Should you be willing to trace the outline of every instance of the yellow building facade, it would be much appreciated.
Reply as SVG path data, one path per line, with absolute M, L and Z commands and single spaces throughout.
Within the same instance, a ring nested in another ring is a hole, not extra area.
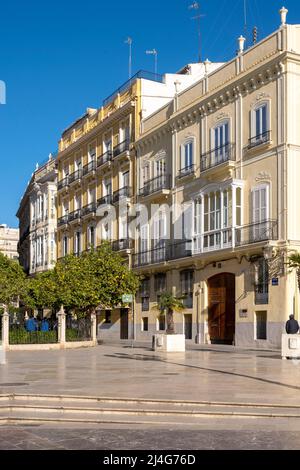
M 137 140 L 137 173 L 136 177 L 137 201 L 145 207 L 148 217 L 135 231 L 135 252 L 132 262 L 134 270 L 143 276 L 142 286 L 136 300 L 136 339 L 149 341 L 152 335 L 166 330 L 165 316 L 160 316 L 152 309 L 162 292 L 168 291 L 184 298 L 185 311 L 175 316 L 177 333 L 184 333 L 187 339 L 201 344 L 214 343 L 234 344 L 241 347 L 268 348 L 279 347 L 285 323 L 292 312 L 299 320 L 299 291 L 296 274 L 287 269 L 286 262 L 290 253 L 299 250 L 300 240 L 299 208 L 300 140 L 299 126 L 300 88 L 300 25 L 287 25 L 285 21 L 287 10 L 280 11 L 282 25 L 279 30 L 248 49 L 244 49 L 244 38 L 239 38 L 239 51 L 234 59 L 213 71 L 178 95 L 167 105 L 143 120 L 141 137 Z
M 195 72 L 185 72 L 180 75 L 182 83 L 175 85 L 177 75 L 169 74 L 164 77 L 146 72 L 139 72 L 104 101 L 99 109 L 88 109 L 84 115 L 63 132 L 59 145 L 58 162 L 58 214 L 57 235 L 58 259 L 70 254 L 78 255 L 92 247 L 97 247 L 104 240 L 112 242 L 113 249 L 127 257 L 130 267 L 133 241 L 129 234 L 129 211 L 135 201 L 136 168 L 135 143 L 140 135 L 142 118 L 170 101 L 178 88 L 185 88 L 203 72 L 195 65 Z M 98 318 L 100 339 L 110 338 L 125 339 L 131 338 L 133 334 L 132 327 L 133 323 L 131 313 L 128 309 L 116 309 L 112 311 L 102 311 Z

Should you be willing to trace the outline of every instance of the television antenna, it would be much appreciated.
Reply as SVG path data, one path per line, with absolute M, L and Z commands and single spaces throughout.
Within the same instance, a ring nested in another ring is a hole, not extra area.
M 197 20 L 198 41 L 198 56 L 199 64 L 201 61 L 201 55 L 202 57 L 201 50 L 201 18 L 205 17 L 207 15 L 200 14 L 200 3 L 196 1 L 195 1 L 187 8 L 190 10 L 195 10 L 198 14 L 190 19 L 195 20 Z
M 155 74 L 156 76 L 158 72 L 158 51 L 155 49 L 151 49 L 153 50 L 147 50 L 144 52 L 148 55 L 153 55 L 154 57 Z

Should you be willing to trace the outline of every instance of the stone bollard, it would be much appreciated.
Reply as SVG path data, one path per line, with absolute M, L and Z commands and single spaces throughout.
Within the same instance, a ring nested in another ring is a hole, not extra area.
M 91 334 L 92 340 L 95 346 L 97 345 L 97 317 L 95 312 L 91 314 Z
M 58 319 L 58 341 L 62 349 L 65 347 L 66 339 L 66 315 L 63 306 L 61 306 L 61 308 L 57 315 Z

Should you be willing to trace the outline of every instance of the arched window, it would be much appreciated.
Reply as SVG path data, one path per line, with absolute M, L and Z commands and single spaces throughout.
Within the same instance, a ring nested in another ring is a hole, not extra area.
M 268 101 L 266 102 L 260 103 L 252 109 L 251 114 L 251 136 L 249 144 L 250 148 L 270 141 L 270 105 Z
M 181 145 L 180 152 L 180 173 L 183 173 L 188 172 L 193 168 L 194 164 L 194 140 L 193 138 L 189 138 Z

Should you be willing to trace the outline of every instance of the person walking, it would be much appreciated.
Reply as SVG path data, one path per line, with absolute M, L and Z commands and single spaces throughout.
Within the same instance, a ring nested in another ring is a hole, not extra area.
M 286 324 L 286 333 L 291 335 L 296 334 L 299 332 L 299 324 L 297 320 L 295 320 L 294 315 L 290 315 L 289 319 Z

